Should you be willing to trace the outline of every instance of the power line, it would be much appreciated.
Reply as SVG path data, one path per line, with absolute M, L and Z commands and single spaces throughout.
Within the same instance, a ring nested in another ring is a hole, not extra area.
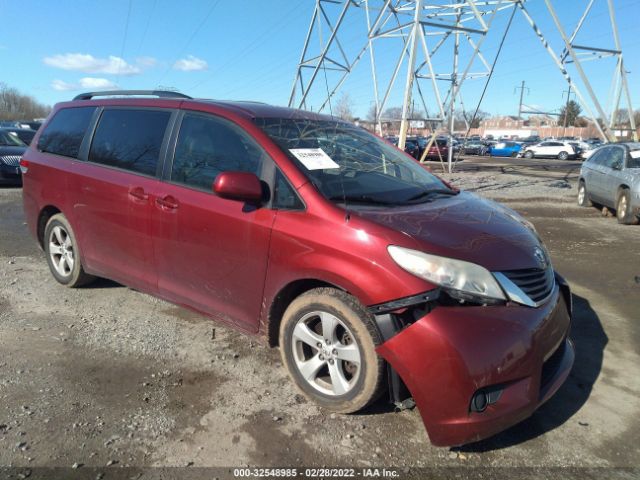
M 120 60 L 121 60 L 118 64 L 117 76 L 119 77 L 121 73 L 121 68 L 124 61 L 124 54 L 126 42 L 127 40 L 129 23 L 132 6 L 132 0 L 129 0 L 127 13 L 123 38 L 120 56 Z
M 199 24 L 192 32 L 192 33 L 187 41 L 181 49 L 173 62 L 170 62 L 162 76 L 158 81 L 160 84 L 171 70 L 176 61 L 179 60 L 182 55 L 205 24 L 221 0 L 213 0 L 207 13 Z

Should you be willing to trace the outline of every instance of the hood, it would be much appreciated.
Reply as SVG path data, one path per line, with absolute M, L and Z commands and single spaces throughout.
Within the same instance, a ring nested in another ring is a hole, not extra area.
M 456 196 L 439 198 L 431 202 L 388 209 L 358 209 L 351 212 L 365 219 L 404 233 L 418 242 L 419 246 L 424 252 L 462 260 L 478 264 L 492 271 L 498 271 L 540 267 L 539 262 L 534 255 L 534 247 L 541 247 L 541 240 L 527 225 L 527 221 L 514 211 L 495 202 L 483 199 L 467 192 L 462 192 Z
M 0 156 L 15 156 L 13 155 L 22 156 L 28 148 L 25 146 L 0 146 Z

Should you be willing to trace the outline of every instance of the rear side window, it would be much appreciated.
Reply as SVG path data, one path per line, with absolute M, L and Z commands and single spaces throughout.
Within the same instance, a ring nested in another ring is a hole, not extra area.
M 180 129 L 171 174 L 172 182 L 204 190 L 211 191 L 213 182 L 219 173 L 229 171 L 250 172 L 259 176 L 266 155 L 261 148 L 243 129 L 228 121 L 220 118 L 195 114 L 185 114 Z
M 96 107 L 80 107 L 76 108 L 67 108 L 59 110 L 47 125 L 41 135 L 38 142 L 38 150 L 45 152 L 73 158 L 77 158 L 83 139 Z
M 101 116 L 92 143 L 89 155 L 89 161 L 155 177 L 158 164 L 162 143 L 171 114 L 169 111 L 121 109 L 106 109 Z

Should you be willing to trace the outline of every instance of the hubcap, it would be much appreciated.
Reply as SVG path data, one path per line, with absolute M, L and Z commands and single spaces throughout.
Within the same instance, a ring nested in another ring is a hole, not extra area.
M 57 226 L 52 229 L 49 240 L 49 253 L 54 267 L 59 274 L 64 277 L 70 276 L 74 266 L 74 252 L 71 238 L 67 231 L 62 226 Z
M 344 395 L 353 389 L 358 379 L 361 369 L 361 353 L 353 335 L 346 325 L 334 315 L 323 311 L 314 311 L 303 316 L 297 323 L 292 334 L 293 355 L 296 366 L 298 370 L 307 383 L 315 389 L 324 394 L 332 396 Z

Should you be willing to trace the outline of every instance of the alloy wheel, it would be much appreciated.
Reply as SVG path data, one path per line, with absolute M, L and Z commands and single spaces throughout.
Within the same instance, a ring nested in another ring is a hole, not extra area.
M 52 261 L 52 264 L 59 275 L 63 277 L 69 277 L 72 273 L 74 266 L 74 251 L 71 237 L 67 231 L 60 225 L 56 225 L 51 231 L 49 241 L 49 254 Z
M 360 349 L 353 334 L 345 324 L 337 317 L 329 312 L 321 311 L 314 311 L 301 316 L 292 332 L 292 347 L 295 364 L 300 374 L 308 384 L 318 391 L 329 396 L 341 396 L 350 392 L 355 386 L 362 370 L 362 357 Z

